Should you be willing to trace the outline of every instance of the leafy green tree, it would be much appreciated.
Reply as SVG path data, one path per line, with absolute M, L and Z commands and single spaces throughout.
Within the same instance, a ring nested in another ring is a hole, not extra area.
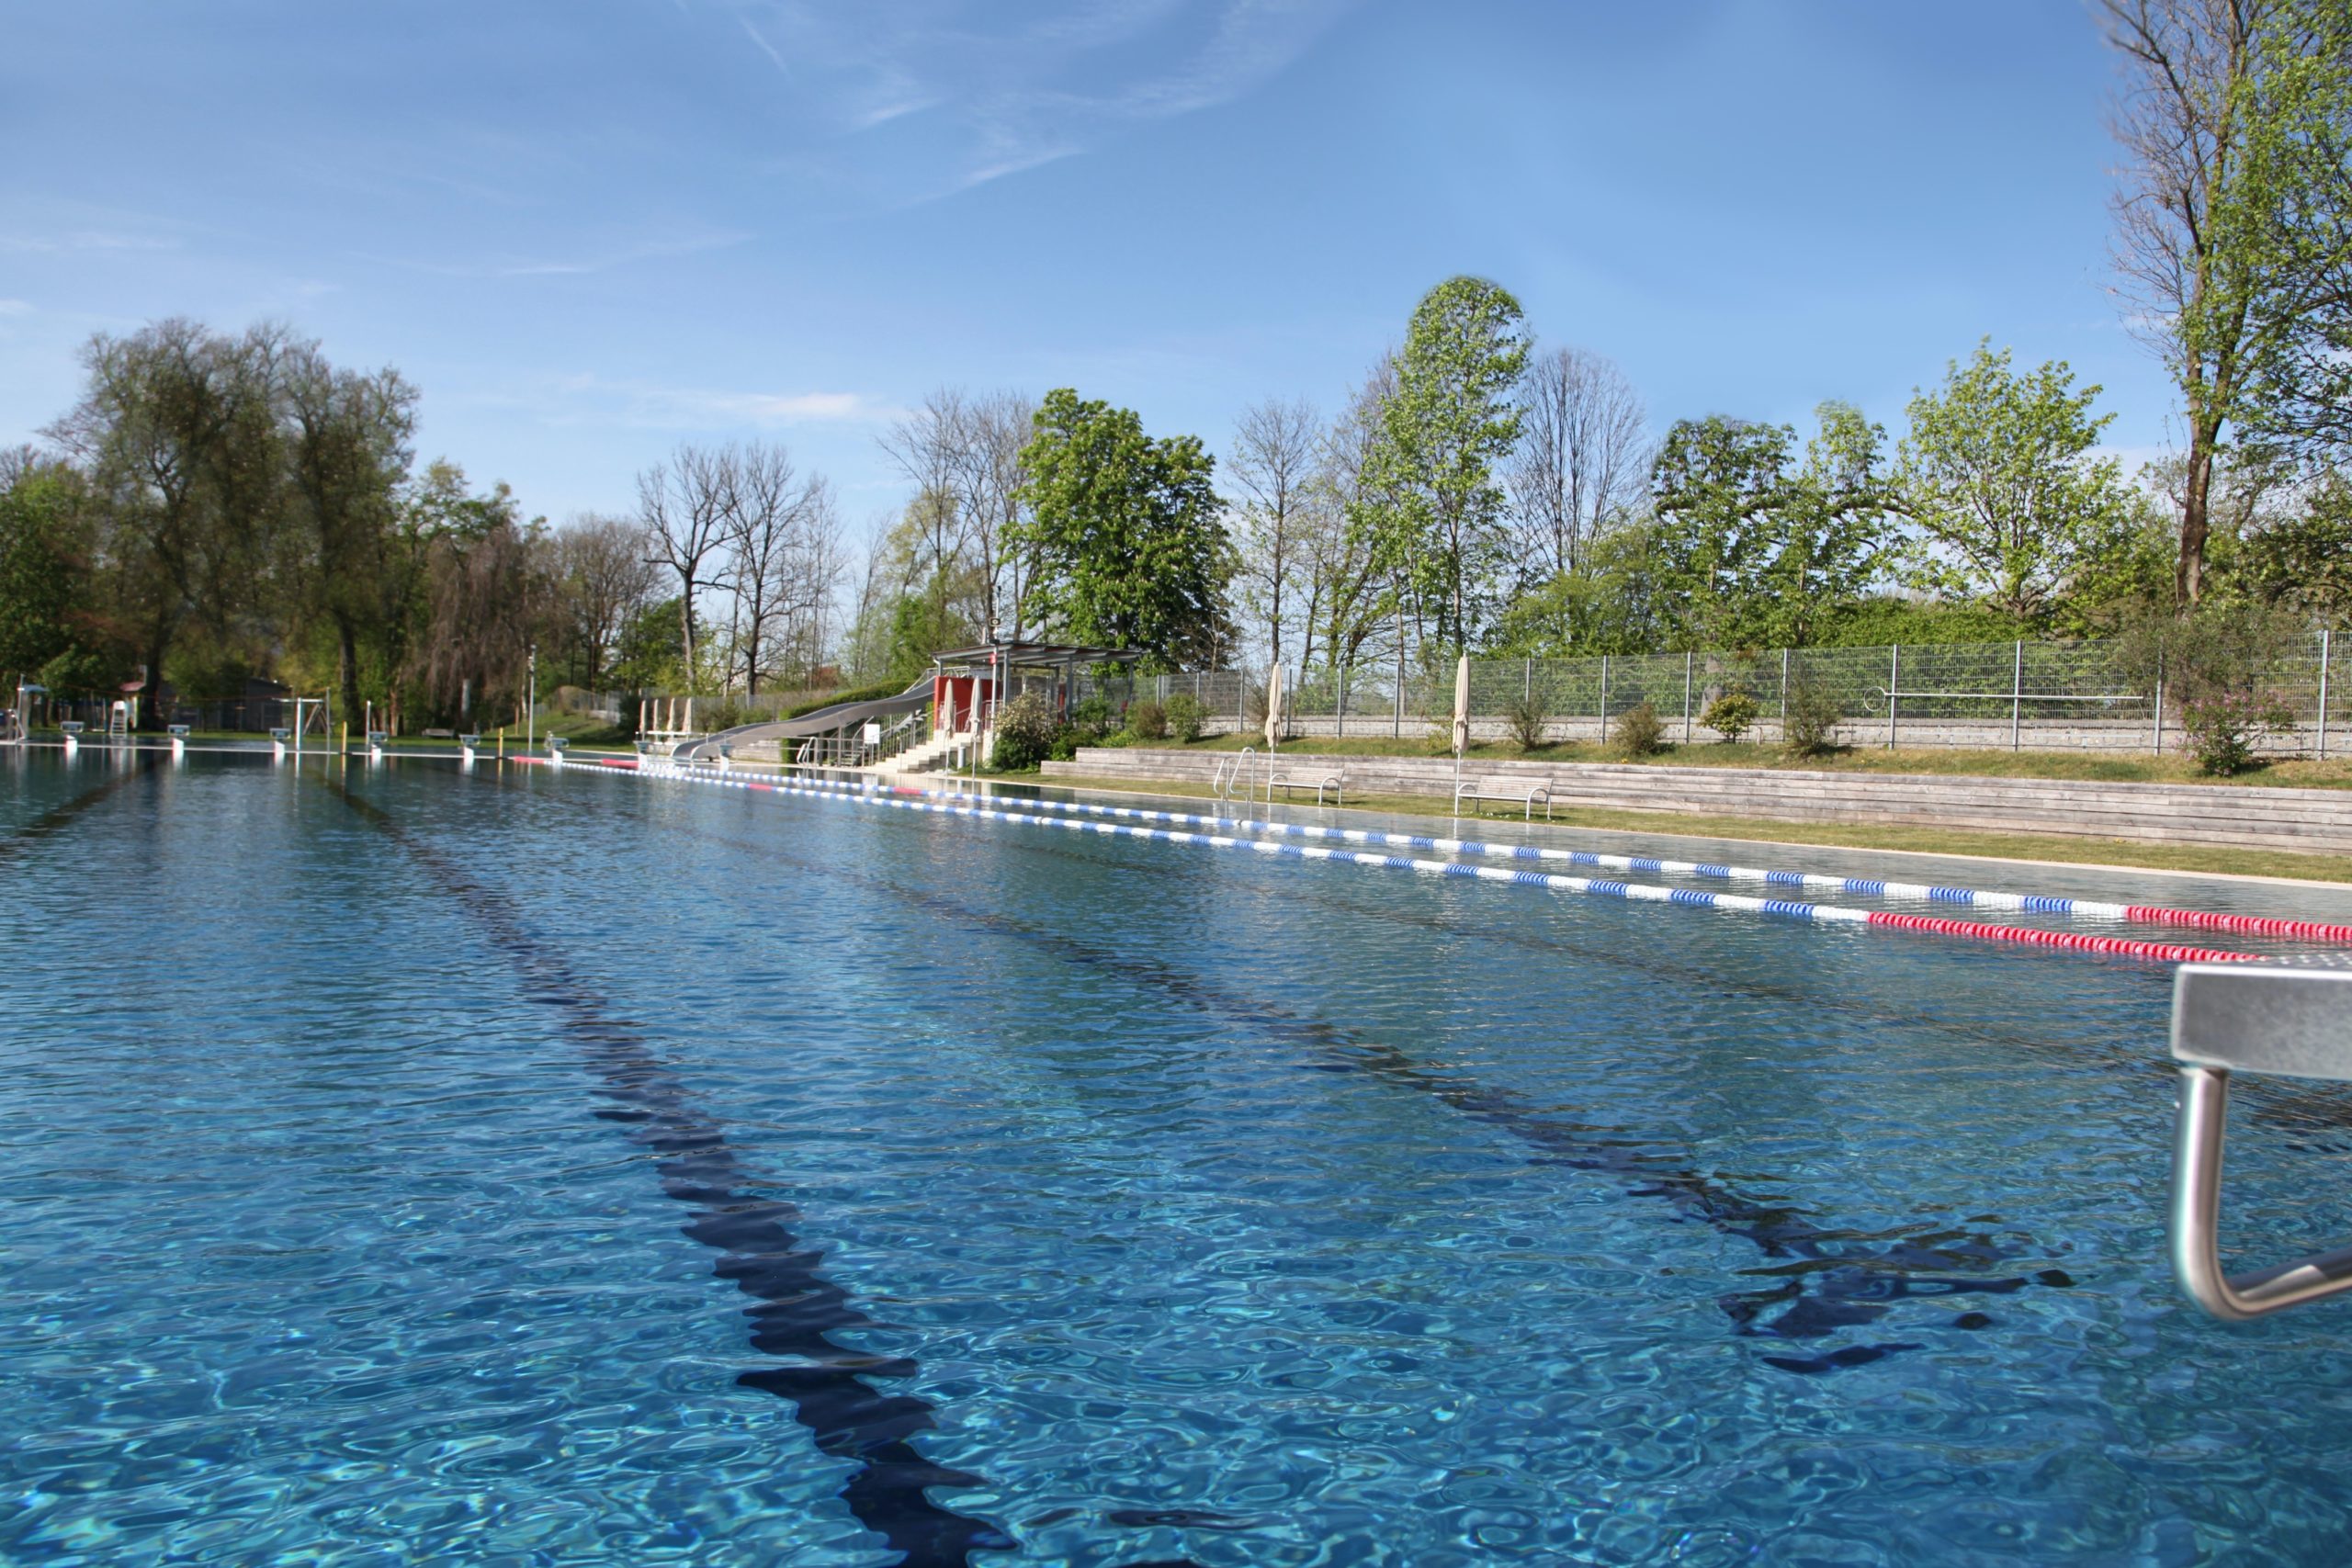
M 1883 433 L 1847 404 L 1826 401 L 1817 412 L 1818 430 L 1798 460 L 1794 429 L 1716 416 L 1677 423 L 1661 446 L 1652 474 L 1659 593 L 1673 638 L 1691 647 L 1802 646 L 1815 639 L 1827 620 L 1883 574 L 1895 536 L 1881 457 Z
M 85 389 L 75 408 L 49 431 L 80 463 L 88 479 L 111 610 L 127 630 L 156 686 L 163 684 L 174 649 L 193 627 L 220 645 L 233 640 L 278 598 L 276 542 L 285 502 L 285 473 L 273 376 L 283 336 L 266 328 L 227 338 L 186 320 L 170 320 L 121 338 L 99 333 L 85 348 Z M 149 702 L 141 708 L 146 722 L 159 727 L 169 717 L 164 704 Z
M 1036 567 L 1024 596 L 1023 617 L 1082 642 L 1138 649 L 1162 669 L 1207 662 L 1231 648 L 1234 635 L 1226 596 L 1236 569 L 1233 548 L 1218 520 L 1220 506 L 1212 486 L 1213 459 L 1194 436 L 1151 439 L 1135 412 L 1080 399 L 1073 389 L 1059 389 L 1048 394 L 1035 417 L 1035 434 L 1021 455 L 1030 514 L 1007 530 L 1012 546 L 1034 549 Z
M 286 412 L 286 456 L 290 481 L 290 513 L 300 536 L 301 584 L 308 609 L 332 626 L 335 637 L 338 697 L 346 714 L 360 710 L 361 640 L 381 638 L 401 606 L 389 589 L 387 570 L 399 513 L 400 491 L 409 471 L 417 392 L 391 368 L 369 374 L 332 367 L 313 342 L 290 345 L 281 359 L 279 378 Z
M 2250 529 L 2241 542 L 2230 579 L 2253 598 L 2339 626 L 2352 620 L 2352 479 L 2332 470 L 2308 485 L 2293 508 Z
M 1498 615 L 1487 648 L 1497 655 L 1542 657 L 1649 652 L 1670 641 L 1670 631 L 1660 621 L 1659 561 L 1657 530 L 1645 522 L 1622 524 L 1584 537 L 1576 565 L 1514 598 Z
M 2185 604 L 2203 596 L 2213 477 L 2236 429 L 2262 443 L 2352 434 L 2340 421 L 2352 381 L 2341 351 L 2352 345 L 2352 220 L 2345 152 L 2352 137 L 2352 14 L 2337 0 L 2100 0 L 2108 39 L 2126 59 L 2126 84 L 2116 127 L 2128 166 L 2116 207 L 2116 254 L 2137 328 L 2162 356 L 2181 395 L 2187 446 L 2174 593 Z
M 1910 432 L 1897 453 L 1895 483 L 1903 509 L 1920 532 L 1925 547 L 1909 565 L 1913 585 L 1980 603 L 2008 615 L 2022 628 L 2046 626 L 2071 582 L 2134 515 L 2135 500 L 2115 459 L 2091 457 L 2111 416 L 2092 413 L 2100 388 L 2075 389 L 2073 373 L 2063 361 L 2050 361 L 2025 376 L 2011 372 L 2009 350 L 1991 351 L 1988 341 L 1980 344 L 1966 367 L 1952 363 L 1941 389 L 1915 395 L 1909 405 Z
M 1521 433 L 1521 411 L 1512 400 L 1529 355 L 1521 307 L 1509 291 L 1489 280 L 1458 276 L 1433 288 L 1417 306 L 1397 359 L 1396 386 L 1382 404 L 1380 428 L 1367 465 L 1367 487 L 1387 501 L 1376 536 L 1375 557 L 1405 581 L 1434 614 L 1439 641 L 1456 649 L 1468 646 L 1483 585 L 1507 552 L 1509 502 L 1496 468 L 1510 456 Z
M 79 511 L 79 487 L 72 469 L 29 461 L 17 467 L 15 479 L 0 491 L 0 681 L 11 691 L 16 680 L 29 678 L 79 644 L 90 611 L 88 565 Z

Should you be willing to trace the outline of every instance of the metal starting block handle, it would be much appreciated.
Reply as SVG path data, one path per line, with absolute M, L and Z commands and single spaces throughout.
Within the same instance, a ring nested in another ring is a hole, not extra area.
M 2230 1074 L 2262 1073 L 2324 1080 L 2352 1081 L 2352 954 L 2333 953 L 2243 964 L 2188 964 L 2177 972 L 2170 1045 L 2182 1075 L 2172 1199 L 2171 1235 L 2174 1266 L 2183 1289 L 2207 1313 L 2239 1322 L 2352 1290 L 2352 1247 L 2235 1276 L 2224 1274 L 2219 1257 L 2218 1224 Z

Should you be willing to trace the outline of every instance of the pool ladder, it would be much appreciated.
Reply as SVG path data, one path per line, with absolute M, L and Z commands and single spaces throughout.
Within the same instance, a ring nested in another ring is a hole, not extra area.
M 1257 759 L 1256 748 L 1244 746 L 1228 762 L 1220 762 L 1213 775 L 1212 793 L 1216 798 L 1229 802 L 1238 798 L 1246 805 L 1255 803 L 1255 786 L 1249 774 Z M 1267 799 L 1271 804 L 1271 783 L 1268 784 Z
M 2352 1247 L 2233 1276 L 2223 1271 L 2219 1254 L 2219 1217 L 2230 1077 L 2233 1072 L 2263 1073 L 2328 1081 L 2352 1081 L 2352 954 L 2330 954 L 2246 963 L 2186 964 L 2177 973 L 2170 1042 L 2181 1076 L 2171 1210 L 2171 1247 L 2176 1273 L 2185 1292 L 2209 1314 L 2227 1321 L 2245 1321 L 2352 1291 Z

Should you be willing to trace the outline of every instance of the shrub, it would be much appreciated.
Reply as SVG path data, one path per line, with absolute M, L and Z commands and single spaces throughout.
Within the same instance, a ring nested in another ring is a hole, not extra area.
M 1169 731 L 1180 741 L 1189 743 L 1200 739 L 1207 715 L 1205 707 L 1198 698 L 1191 694 L 1181 693 L 1170 697 L 1165 707 L 1165 716 Z
M 1062 728 L 1051 705 L 1038 693 L 1023 693 L 1003 705 L 997 712 L 991 765 L 1001 771 L 1020 771 L 1033 767 L 1048 756 Z
M 1127 727 L 1136 739 L 1154 740 L 1165 739 L 1169 733 L 1170 724 L 1169 709 L 1157 701 L 1148 699 L 1132 704 L 1127 714 Z
M 2252 692 L 2221 692 L 2185 703 L 2181 713 L 2186 742 L 2202 773 L 2219 776 L 2231 776 L 2255 764 L 2256 745 L 2263 738 L 2290 728 L 2294 717 L 2279 699 Z
M 1613 721 L 1615 746 L 1621 754 L 1630 760 L 1655 754 L 1663 750 L 1664 722 L 1653 705 L 1646 701 L 1617 716 Z
M 1546 704 L 1541 695 L 1524 690 L 1521 694 L 1508 699 L 1504 705 L 1504 716 L 1513 738 L 1522 750 L 1532 750 L 1544 745 L 1546 737 Z
M 1842 707 L 1834 693 L 1826 685 L 1798 673 L 1792 673 L 1784 696 L 1785 715 L 1782 728 L 1782 745 L 1790 754 L 1807 758 L 1823 755 L 1836 750 L 1835 728 L 1843 717 Z
M 1091 739 L 1070 728 L 1064 728 L 1057 731 L 1047 747 L 1045 760 L 1064 761 L 1074 761 L 1076 750 Z
M 1114 718 L 1109 701 L 1099 695 L 1087 698 L 1074 705 L 1071 711 L 1069 728 L 1088 739 L 1099 739 L 1113 728 Z
M 1718 696 L 1709 704 L 1699 717 L 1702 724 L 1719 732 L 1725 742 L 1735 742 L 1753 726 L 1760 711 L 1759 704 L 1752 694 L 1743 691 L 1731 691 Z

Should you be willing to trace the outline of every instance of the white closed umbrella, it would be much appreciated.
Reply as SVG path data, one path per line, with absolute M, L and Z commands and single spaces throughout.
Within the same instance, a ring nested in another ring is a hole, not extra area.
M 1455 685 L 1453 732 L 1454 761 L 1454 806 L 1457 812 L 1460 796 L 1462 761 L 1468 742 L 1470 668 L 1465 651 L 1458 660 Z
M 1264 731 L 1270 751 L 1277 748 L 1281 725 L 1282 706 L 1283 694 L 1283 668 L 1278 663 L 1271 668 L 1267 691 L 1266 714 Z

